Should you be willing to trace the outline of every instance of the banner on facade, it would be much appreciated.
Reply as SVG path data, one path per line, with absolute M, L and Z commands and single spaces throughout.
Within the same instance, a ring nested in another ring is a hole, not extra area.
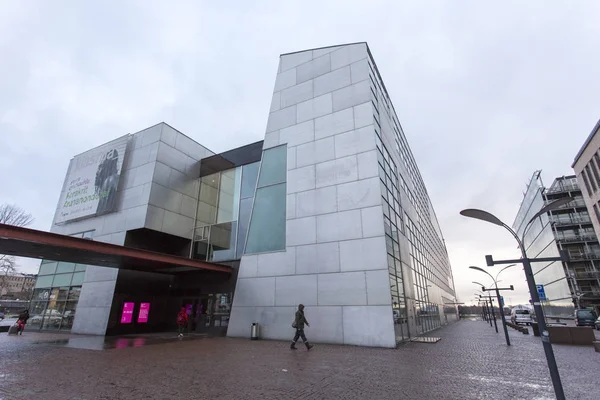
M 72 220 L 109 213 L 116 210 L 117 198 L 117 192 L 127 144 L 131 136 L 127 135 L 74 157 L 71 161 L 67 175 L 63 192 L 56 216 L 56 223 L 64 223 Z

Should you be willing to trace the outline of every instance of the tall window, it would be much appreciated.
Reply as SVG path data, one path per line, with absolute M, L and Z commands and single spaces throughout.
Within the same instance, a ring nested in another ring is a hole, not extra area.
M 586 164 L 585 170 L 587 174 L 589 181 L 594 192 L 598 191 L 597 190 L 597 185 L 593 178 L 590 168 L 590 165 L 589 162 L 587 166 Z
M 259 163 L 257 162 L 202 177 L 200 181 L 200 190 L 194 239 L 194 258 L 211 261 L 226 261 L 239 259 L 243 253 L 248 227 L 250 213 L 257 181 Z
M 592 192 L 587 174 L 584 168 L 581 173 L 584 183 L 585 186 L 589 196 L 593 195 L 592 194 Z
M 588 165 L 590 166 L 593 173 L 595 186 L 600 186 L 600 175 L 598 171 L 598 168 L 595 163 L 594 160 L 590 160 L 590 162 Z
M 287 163 L 287 145 L 266 149 L 263 153 L 257 187 L 253 206 L 245 252 L 249 254 L 285 250 L 286 224 L 286 185 Z

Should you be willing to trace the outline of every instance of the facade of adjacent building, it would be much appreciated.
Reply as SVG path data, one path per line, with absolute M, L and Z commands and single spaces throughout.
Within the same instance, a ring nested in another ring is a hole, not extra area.
M 548 300 L 543 302 L 547 316 L 572 316 L 573 308 L 594 307 L 600 306 L 600 291 L 598 285 L 600 277 L 600 247 L 580 188 L 574 175 L 555 178 L 552 184 L 548 187 L 543 184 L 540 171 L 536 171 L 530 182 L 518 215 L 513 227 L 521 234 L 527 221 L 545 205 L 562 198 L 571 197 L 573 201 L 542 216 L 532 223 L 525 236 L 525 243 L 529 257 L 558 257 L 563 249 L 569 256 L 569 262 L 536 263 L 532 264 L 537 285 L 542 283 Z
M 261 336 L 268 339 L 290 339 L 294 332 L 291 326 L 297 304 L 305 304 L 311 341 L 389 347 L 457 319 L 453 277 L 443 237 L 421 175 L 366 42 L 281 55 L 264 140 L 217 155 L 165 123 L 128 135 L 73 158 L 68 169 L 51 232 L 179 256 L 231 267 L 231 274 L 173 268 L 151 272 L 43 260 L 32 304 L 32 324 L 44 329 L 70 330 L 75 333 L 116 334 L 172 329 L 178 308 L 184 306 L 191 318 L 190 332 L 214 332 L 247 338 L 252 323 L 259 323 Z
M 30 296 L 36 280 L 36 275 L 16 273 L 12 274 L 0 275 L 0 297 L 13 298 L 18 298 L 24 300 L 28 300 Z
M 583 188 L 582 192 L 584 199 L 589 211 L 593 215 L 592 222 L 597 236 L 600 236 L 600 119 L 594 127 L 580 150 L 576 156 L 572 165 L 578 180 L 579 187 Z

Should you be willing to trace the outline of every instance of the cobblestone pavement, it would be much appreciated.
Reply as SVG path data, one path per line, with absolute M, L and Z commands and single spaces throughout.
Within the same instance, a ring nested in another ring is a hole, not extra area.
M 224 338 L 199 338 L 182 341 L 174 340 L 158 344 L 98 351 L 65 347 L 58 344 L 40 343 L 68 339 L 67 335 L 26 332 L 21 338 L 0 333 L 0 399 L 304 399 L 552 399 L 553 392 L 540 339 L 510 330 L 513 346 L 506 347 L 501 330 L 498 334 L 482 321 L 464 320 L 433 332 L 443 340 L 435 344 L 408 343 L 397 349 L 379 349 L 317 344 L 309 353 L 302 346 L 296 352 L 290 351 L 288 343 Z M 591 347 L 555 345 L 555 351 L 568 399 L 597 399 L 600 376 L 600 355 Z

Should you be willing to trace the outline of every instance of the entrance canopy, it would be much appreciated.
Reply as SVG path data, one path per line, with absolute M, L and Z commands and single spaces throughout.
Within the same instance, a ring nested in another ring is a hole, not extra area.
M 159 273 L 170 273 L 193 271 L 212 271 L 226 273 L 232 273 L 232 267 L 187 258 L 100 242 L 4 224 L 0 224 L 0 254 L 67 262 Z

